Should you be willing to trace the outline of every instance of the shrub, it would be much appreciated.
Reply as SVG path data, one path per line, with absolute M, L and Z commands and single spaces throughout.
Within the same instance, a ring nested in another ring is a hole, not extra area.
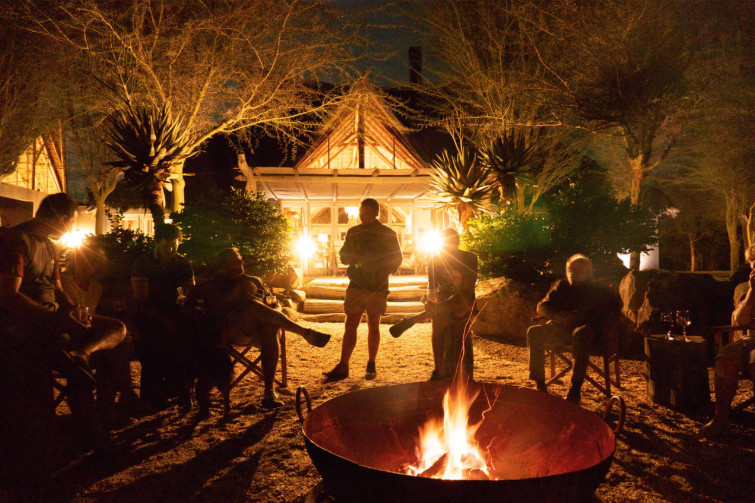
M 211 191 L 187 204 L 182 212 L 173 217 L 174 223 L 181 227 L 184 235 L 180 250 L 184 254 L 193 262 L 197 274 L 201 276 L 205 267 L 210 265 L 215 254 L 224 248 L 237 247 L 245 259 L 247 271 L 251 274 L 261 274 L 284 271 L 292 262 L 290 235 L 290 224 L 287 218 L 277 214 L 277 209 L 266 201 L 261 193 L 255 196 L 241 190 L 232 188 L 230 194 L 217 190 Z

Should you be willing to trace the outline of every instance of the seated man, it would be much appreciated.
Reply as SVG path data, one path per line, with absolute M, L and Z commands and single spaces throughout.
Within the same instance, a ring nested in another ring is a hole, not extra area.
M 324 347 L 330 339 L 330 335 L 305 328 L 295 323 L 280 312 L 269 307 L 266 303 L 275 305 L 276 301 L 261 279 L 246 275 L 243 260 L 237 248 L 221 250 L 216 256 L 218 271 L 217 276 L 199 286 L 189 302 L 201 300 L 207 317 L 207 327 L 213 327 L 220 332 L 221 344 L 259 347 L 261 351 L 264 388 L 263 407 L 270 408 L 283 405 L 274 389 L 274 382 L 280 351 L 278 336 L 278 328 L 301 335 L 309 344 L 319 347 Z
M 751 270 L 748 281 L 749 285 L 747 292 L 734 311 L 731 322 L 733 326 L 748 326 L 747 333 L 733 342 L 721 348 L 716 358 L 714 374 L 715 398 L 715 417 L 700 430 L 701 436 L 714 437 L 727 433 L 729 429 L 729 417 L 731 410 L 731 405 L 737 390 L 740 371 L 747 369 L 751 380 L 755 381 L 755 244 L 749 246 L 745 253 L 745 259 L 750 264 Z
M 546 344 L 571 344 L 573 348 L 574 365 L 570 389 L 566 398 L 574 403 L 579 403 L 581 396 L 581 387 L 585 377 L 590 347 L 602 324 L 611 313 L 618 312 L 621 307 L 621 301 L 616 294 L 592 281 L 593 269 L 590 259 L 583 255 L 577 254 L 568 259 L 566 266 L 566 280 L 560 280 L 537 306 L 537 314 L 549 320 L 546 324 L 529 327 L 527 336 L 530 378 L 535 381 L 538 390 L 547 391 L 545 380 L 544 350 Z
M 0 254 L 0 307 L 3 323 L 0 351 L 2 358 L 2 373 L 12 379 L 14 374 L 50 371 L 50 364 L 67 378 L 69 403 L 73 413 L 80 417 L 82 426 L 87 429 L 96 446 L 106 447 L 109 438 L 94 410 L 94 401 L 91 393 L 93 380 L 90 370 L 93 366 L 99 367 L 98 380 L 107 377 L 112 379 L 104 362 L 103 354 L 119 346 L 126 336 L 126 328 L 119 320 L 97 316 L 90 317 L 65 293 L 60 280 L 59 250 L 53 241 L 71 230 L 78 209 L 76 203 L 63 192 L 45 197 L 33 219 L 4 232 Z
M 156 409 L 164 407 L 169 399 L 180 395 L 184 387 L 183 369 L 180 360 L 179 328 L 181 321 L 178 288 L 189 294 L 194 284 L 194 274 L 189 260 L 177 253 L 182 237 L 181 229 L 171 224 L 162 224 L 155 227 L 154 247 L 136 260 L 131 271 L 131 281 L 134 300 L 134 324 L 137 330 L 135 339 L 136 353 L 142 366 L 141 379 L 141 399 Z

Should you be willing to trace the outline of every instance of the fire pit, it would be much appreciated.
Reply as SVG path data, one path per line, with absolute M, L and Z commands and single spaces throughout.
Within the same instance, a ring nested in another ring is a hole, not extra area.
M 479 393 L 469 411 L 469 424 L 481 422 L 475 438 L 488 460 L 491 480 L 450 480 L 408 475 L 404 473 L 406 467 L 417 462 L 417 439 L 420 426 L 443 418 L 443 399 L 448 384 L 429 382 L 405 384 L 361 390 L 336 397 L 311 410 L 303 425 L 306 447 L 328 490 L 340 501 L 420 502 L 581 501 L 589 500 L 609 469 L 615 448 L 615 439 L 612 429 L 593 413 L 553 396 L 533 390 L 504 385 L 473 383 L 468 386 L 468 393 Z

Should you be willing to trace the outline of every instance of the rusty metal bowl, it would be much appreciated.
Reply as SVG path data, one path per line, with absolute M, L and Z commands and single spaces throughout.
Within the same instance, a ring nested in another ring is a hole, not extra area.
M 415 450 L 419 427 L 430 418 L 442 417 L 442 399 L 447 389 L 446 383 L 429 382 L 404 384 L 360 390 L 333 398 L 311 410 L 303 424 L 306 447 L 327 489 L 340 502 L 364 501 L 397 502 L 503 502 L 589 501 L 609 470 L 615 448 L 614 432 L 600 417 L 560 398 L 533 390 L 504 385 L 473 383 L 469 388 L 480 393 L 470 411 L 470 424 L 479 421 L 489 402 L 493 403 L 476 435 L 480 446 L 487 446 L 496 480 L 450 480 L 423 478 L 400 473 L 402 466 L 416 461 Z

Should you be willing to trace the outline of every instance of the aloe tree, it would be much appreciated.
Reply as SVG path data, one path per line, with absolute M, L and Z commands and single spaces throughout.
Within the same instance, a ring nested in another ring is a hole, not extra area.
M 457 230 L 468 232 L 467 221 L 486 211 L 485 202 L 491 191 L 492 187 L 487 169 L 477 161 L 477 155 L 461 146 L 456 155 L 451 155 L 446 149 L 431 165 L 432 170 L 430 188 L 433 193 L 432 199 L 442 204 L 443 208 L 448 211 Z
M 482 163 L 495 179 L 502 200 L 509 201 L 515 201 L 517 212 L 523 213 L 525 209 L 525 193 L 527 186 L 533 182 L 530 169 L 535 157 L 535 150 L 532 145 L 531 136 L 520 132 L 513 131 L 509 133 L 503 132 L 501 136 L 485 145 L 481 151 Z
M 180 165 L 196 151 L 192 146 L 194 140 L 183 126 L 181 118 L 172 116 L 170 103 L 159 109 L 148 107 L 130 107 L 112 112 L 106 119 L 105 123 L 110 142 L 106 142 L 118 159 L 109 163 L 113 167 L 122 168 L 125 180 L 134 188 L 142 193 L 145 206 L 151 213 L 156 224 L 164 221 L 164 188 L 170 189 L 172 179 L 177 178 L 176 167 Z

